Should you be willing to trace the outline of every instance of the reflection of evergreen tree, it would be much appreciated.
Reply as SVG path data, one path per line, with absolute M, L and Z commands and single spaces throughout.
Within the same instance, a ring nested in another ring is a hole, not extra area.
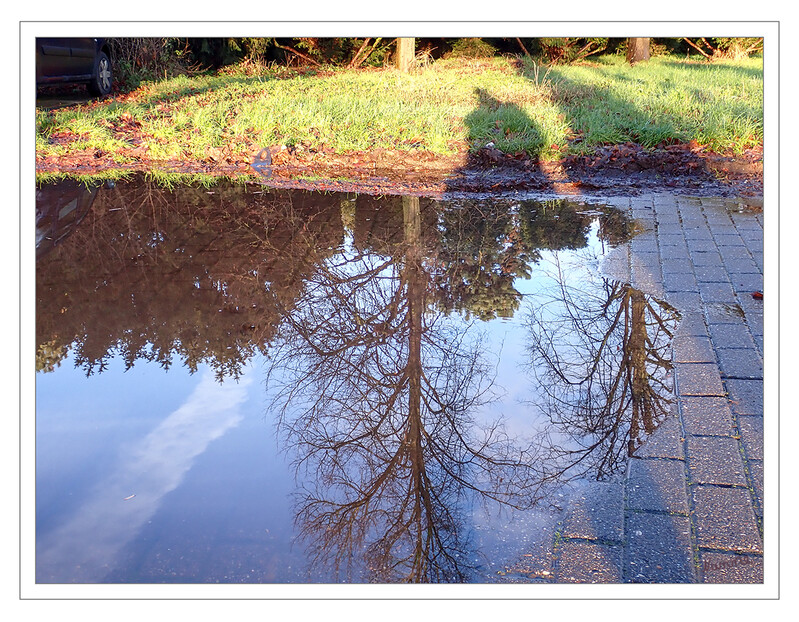
M 622 211 L 605 209 L 597 210 L 563 200 L 537 201 L 492 200 L 488 201 L 458 201 L 442 210 L 439 222 L 441 233 L 437 258 L 442 270 L 436 273 L 436 288 L 438 303 L 444 311 L 457 310 L 484 320 L 500 317 L 511 317 L 519 307 L 521 296 L 514 286 L 515 279 L 531 277 L 531 265 L 540 260 L 542 250 L 577 250 L 586 246 L 592 222 L 600 215 L 599 238 L 613 245 L 623 242 L 628 236 L 628 219 Z
M 181 187 L 169 192 L 140 181 L 100 189 L 85 220 L 37 263 L 37 336 L 42 370 L 50 369 L 72 348 L 78 363 L 89 373 L 103 369 L 114 352 L 120 354 L 130 367 L 137 358 L 158 361 L 167 368 L 176 359 L 195 370 L 202 362 L 212 365 L 220 375 L 235 374 L 253 354 L 265 351 L 281 320 L 279 309 L 288 309 L 319 257 L 337 254 L 347 225 L 360 252 L 391 256 L 404 240 L 402 199 L 313 193 L 265 192 L 247 185 L 217 185 L 213 189 Z M 530 265 L 539 259 L 539 248 L 578 248 L 584 244 L 591 217 L 577 213 L 579 208 L 561 202 L 463 201 L 442 204 L 420 199 L 421 242 L 426 270 L 431 276 L 430 307 L 484 319 L 512 316 L 521 301 L 513 281 L 529 276 Z M 319 245 L 311 254 L 306 248 L 309 243 Z
M 488 320 L 497 317 L 511 317 L 519 305 L 521 296 L 514 286 L 515 279 L 530 277 L 531 249 L 520 238 L 517 215 L 505 204 L 498 202 L 463 202 L 441 213 L 439 226 L 441 230 L 440 245 L 436 258 L 438 268 L 434 275 L 437 303 L 445 311 L 456 309 L 483 320 Z
M 235 375 L 253 354 L 264 351 L 280 320 L 277 309 L 287 307 L 302 288 L 303 276 L 313 266 L 294 248 L 301 232 L 303 249 L 311 236 L 329 254 L 340 245 L 342 230 L 338 201 L 331 197 L 314 197 L 312 203 L 286 193 L 263 194 L 243 185 L 219 185 L 212 190 L 184 187 L 169 193 L 140 181 L 101 190 L 90 212 L 80 226 L 37 263 L 37 339 L 43 371 L 54 365 L 43 349 L 63 354 L 72 347 L 77 362 L 89 373 L 104 369 L 110 356 L 118 352 L 131 367 L 138 358 L 156 361 L 169 368 L 175 358 L 193 370 L 202 362 L 213 366 L 220 375 Z
M 598 236 L 600 240 L 614 246 L 626 241 L 630 235 L 630 222 L 625 213 L 618 210 L 573 203 L 566 200 L 559 199 L 538 202 L 530 201 L 521 202 L 519 208 L 521 236 L 531 248 L 555 250 L 576 250 L 586 247 L 590 227 L 595 218 L 599 217 L 599 229 Z
M 589 226 L 592 218 L 579 214 L 576 207 L 563 201 L 556 200 L 539 202 L 523 202 L 520 207 L 520 227 L 523 238 L 532 248 L 555 250 L 584 248 L 587 243 Z

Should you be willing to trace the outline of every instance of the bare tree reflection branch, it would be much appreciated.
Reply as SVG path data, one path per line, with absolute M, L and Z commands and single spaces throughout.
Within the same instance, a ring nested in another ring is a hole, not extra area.
M 536 440 L 510 436 L 501 420 L 486 421 L 484 412 L 497 395 L 496 368 L 479 321 L 515 315 L 523 299 L 519 283 L 533 274 L 546 249 L 583 249 L 596 213 L 561 201 L 462 201 L 441 206 L 421 199 L 261 193 L 253 189 L 219 186 L 212 192 L 189 187 L 165 194 L 144 182 L 99 193 L 90 214 L 37 265 L 37 342 L 41 369 L 52 368 L 70 349 L 88 374 L 103 368 L 116 352 L 129 368 L 139 358 L 170 366 L 175 359 L 191 369 L 210 364 L 220 377 L 235 376 L 255 353 L 266 357 L 268 391 L 286 449 L 293 454 L 301 486 L 296 495 L 297 523 L 313 558 L 342 577 L 357 573 L 374 581 L 464 581 L 475 563 L 470 534 L 474 506 L 528 509 L 573 472 L 610 474 L 644 434 L 653 431 L 667 406 L 668 362 L 661 351 L 675 321 L 669 310 L 625 285 L 603 281 L 599 297 L 572 287 L 567 270 L 557 264 L 550 298 L 535 298 L 529 325 L 539 384 L 548 391 L 545 405 L 552 424 Z M 602 242 L 622 239 L 627 222 L 608 215 L 597 230 Z M 578 444 L 567 447 L 557 435 L 573 436 Z
M 403 200 L 404 238 L 391 257 L 377 257 L 351 250 L 344 261 L 323 262 L 292 311 L 271 354 L 270 374 L 283 435 L 298 454 L 296 468 L 312 475 L 298 499 L 298 522 L 317 560 L 345 574 L 364 562 L 373 581 L 463 581 L 470 567 L 469 540 L 461 515 L 475 498 L 518 507 L 531 507 L 540 491 L 533 474 L 531 449 L 509 439 L 500 422 L 479 429 L 473 413 L 492 398 L 493 369 L 484 357 L 480 337 L 465 331 L 441 313 L 431 313 L 433 299 L 431 250 L 423 247 L 418 198 Z M 362 560 L 353 560 L 354 551 L 365 550 Z
M 531 360 L 530 369 L 543 392 L 539 405 L 554 427 L 542 435 L 542 442 L 547 448 L 547 459 L 542 462 L 544 479 L 562 479 L 589 475 L 601 479 L 612 475 L 657 427 L 667 414 L 671 403 L 672 382 L 669 344 L 678 319 L 676 310 L 625 284 L 601 278 L 600 295 L 569 282 L 567 271 L 555 253 L 550 276 L 552 287 L 536 295 L 526 320 L 531 339 L 529 349 Z

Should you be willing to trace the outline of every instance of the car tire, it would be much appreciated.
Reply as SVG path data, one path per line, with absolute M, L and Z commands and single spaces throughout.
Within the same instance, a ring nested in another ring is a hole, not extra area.
M 89 85 L 89 89 L 92 94 L 96 96 L 102 96 L 107 95 L 111 92 L 113 79 L 110 58 L 102 51 L 97 54 L 92 79 Z

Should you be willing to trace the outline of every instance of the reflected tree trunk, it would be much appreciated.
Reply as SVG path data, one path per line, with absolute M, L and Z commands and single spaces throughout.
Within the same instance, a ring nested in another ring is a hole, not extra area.
M 295 458 L 297 471 L 311 476 L 297 502 L 297 522 L 315 560 L 339 573 L 364 565 L 370 580 L 395 582 L 464 581 L 470 566 L 468 529 L 463 526 L 475 501 L 524 508 L 536 503 L 538 491 L 530 448 L 507 436 L 500 422 L 476 423 L 473 413 L 486 402 L 493 377 L 478 335 L 467 334 L 461 321 L 436 310 L 432 271 L 437 270 L 436 252 L 425 239 L 422 223 L 426 219 L 417 197 L 403 197 L 400 234 L 386 226 L 391 245 L 372 238 L 362 240 L 391 254 L 378 257 L 354 246 L 335 260 L 321 263 L 317 274 L 309 280 L 305 294 L 286 315 L 285 326 L 273 347 L 269 373 L 281 434 Z
M 630 289 L 629 293 L 631 317 L 627 347 L 629 352 L 631 380 L 630 380 L 632 404 L 631 426 L 629 438 L 630 447 L 628 452 L 631 456 L 635 449 L 635 443 L 641 433 L 640 427 L 642 422 L 644 435 L 651 434 L 654 430 L 651 408 L 647 408 L 647 396 L 650 389 L 650 374 L 647 368 L 647 327 L 645 314 L 647 306 L 646 298 L 642 292 Z
M 536 304 L 547 312 L 530 309 L 529 324 L 531 331 L 531 369 L 542 392 L 540 405 L 553 425 L 573 440 L 558 444 L 550 443 L 546 478 L 562 478 L 588 476 L 604 479 L 616 472 L 665 418 L 671 401 L 669 343 L 678 319 L 676 312 L 627 284 L 604 281 L 605 297 L 593 295 L 567 284 L 562 268 L 557 262 L 547 295 L 536 296 Z
M 419 575 L 424 576 L 425 544 L 424 533 L 428 531 L 430 526 L 424 526 L 425 517 L 432 517 L 429 497 L 426 493 L 427 486 L 424 480 L 425 468 L 422 438 L 422 357 L 421 353 L 422 337 L 422 317 L 425 306 L 424 296 L 426 281 L 422 266 L 421 227 L 419 197 L 402 197 L 403 217 L 406 249 L 404 273 L 407 284 L 408 324 L 408 356 L 407 371 L 409 388 L 408 395 L 408 437 L 407 441 L 411 465 L 411 488 L 413 492 L 414 504 L 412 520 L 415 525 L 416 540 L 412 566 L 419 567 Z

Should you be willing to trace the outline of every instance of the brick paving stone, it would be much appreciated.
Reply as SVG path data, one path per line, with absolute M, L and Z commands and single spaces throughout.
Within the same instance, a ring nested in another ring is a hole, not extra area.
M 727 233 L 722 233 L 714 232 L 713 238 L 718 247 L 734 246 L 743 247 L 745 246 L 743 237 L 734 229 Z
M 696 291 L 698 283 L 696 277 L 690 273 L 663 273 L 663 287 L 667 292 L 686 291 L 691 292 Z
M 630 250 L 634 253 L 638 253 L 642 252 L 647 253 L 657 253 L 659 249 L 656 238 L 653 236 L 635 236 L 630 242 Z
M 738 419 L 738 426 L 740 431 L 741 441 L 748 459 L 763 460 L 764 440 L 763 418 L 758 416 L 740 416 Z
M 627 509 L 673 513 L 688 514 L 688 505 L 685 481 L 684 462 L 676 460 L 642 459 L 631 459 L 628 469 L 627 486 Z
M 662 251 L 664 251 L 664 247 L 672 246 L 685 247 L 686 245 L 686 241 L 682 233 L 678 233 L 674 234 L 658 234 L 658 241 L 660 245 Z
M 731 406 L 734 412 L 739 415 L 752 415 L 763 416 L 763 380 L 727 379 L 725 383 L 728 393 Z
M 744 312 L 745 316 L 750 323 L 755 322 L 759 323 L 764 311 L 763 300 L 753 297 L 750 292 L 743 292 L 738 295 L 739 303 Z
M 661 261 L 662 269 L 664 275 L 671 275 L 694 274 L 694 267 L 688 256 L 678 258 L 664 257 Z
M 670 224 L 680 224 L 680 215 L 678 210 L 674 204 L 665 209 L 656 207 L 656 216 L 659 223 Z
M 696 259 L 702 259 L 704 255 L 712 256 L 715 260 L 715 256 L 721 257 L 718 248 L 713 240 L 705 240 L 685 239 L 685 243 L 691 253 L 692 258 L 696 255 Z
M 642 251 L 631 251 L 630 257 L 632 262 L 651 271 L 660 274 L 661 262 L 659 257 L 659 253 L 655 250 L 650 252 Z
M 733 221 L 728 215 L 720 213 L 714 213 L 705 211 L 705 216 L 708 223 L 712 228 L 720 227 L 724 227 L 734 225 Z
M 697 266 L 693 269 L 699 283 L 706 283 L 715 282 L 732 284 L 732 282 L 728 275 L 726 270 L 721 266 Z
M 703 199 L 702 211 L 708 223 L 713 227 L 725 227 L 734 226 L 734 222 L 731 218 L 727 208 L 727 204 L 718 204 L 710 207 Z
M 712 324 L 710 327 L 710 335 L 714 345 L 720 348 L 753 348 L 755 344 L 753 339 L 747 327 L 742 324 Z
M 571 500 L 567 515 L 561 535 L 566 538 L 578 538 L 607 541 L 622 541 L 624 522 L 624 484 L 617 482 L 594 482 L 582 491 Z
M 697 240 L 712 241 L 713 239 L 711 232 L 706 225 L 700 226 L 684 226 L 684 233 L 686 240 Z
M 719 584 L 755 584 L 763 582 L 763 556 L 749 555 L 742 555 L 730 553 L 722 553 L 710 551 L 701 551 L 701 570 L 704 582 Z
M 738 440 L 731 437 L 693 436 L 687 438 L 687 461 L 692 482 L 701 484 L 746 485 L 743 462 L 740 453 Z
M 701 298 L 697 292 L 673 292 L 667 297 L 668 302 L 677 308 L 681 314 L 692 313 L 700 313 L 701 302 Z
M 745 223 L 737 223 L 736 227 L 739 232 L 746 242 L 755 241 L 763 242 L 762 224 L 757 219 Z
M 682 223 L 683 223 L 685 229 L 702 228 L 707 228 L 708 226 L 703 213 L 699 210 L 681 210 L 680 214 Z
M 573 583 L 622 583 L 621 560 L 622 549 L 620 545 L 612 546 L 585 541 L 574 540 L 561 543 L 557 565 L 556 577 L 558 581 Z
M 676 363 L 716 363 L 716 358 L 711 340 L 707 336 L 685 335 L 675 336 L 672 342 L 673 352 L 673 361 Z
M 732 218 L 738 231 L 742 232 L 747 231 L 758 233 L 762 232 L 762 226 L 757 219 L 749 215 L 733 214 Z
M 661 246 L 659 247 L 661 258 L 664 260 L 670 259 L 679 260 L 690 260 L 690 254 L 686 245 L 672 245 L 670 246 Z
M 762 518 L 763 514 L 764 495 L 763 491 L 764 475 L 764 462 L 761 460 L 748 460 L 748 466 L 749 474 L 751 478 L 755 496 L 757 500 L 757 504 L 754 508 L 756 514 Z
M 704 317 L 701 313 L 694 312 L 692 313 L 683 313 L 680 320 L 676 333 L 677 335 L 686 336 L 690 335 L 699 336 L 708 336 L 708 331 Z M 674 293 L 667 293 L 667 298 Z
M 678 396 L 721 396 L 725 395 L 718 367 L 714 364 L 692 363 L 675 364 Z
M 663 298 L 681 313 L 672 343 L 676 396 L 674 410 L 633 452 L 624 483 L 624 529 L 621 542 L 618 538 L 619 488 L 599 488 L 573 502 L 562 531 L 555 569 L 558 580 L 580 582 L 687 582 L 694 581 L 746 583 L 762 581 L 762 548 L 763 442 L 763 302 L 750 295 L 763 289 L 762 214 L 733 211 L 731 200 L 717 197 L 694 198 L 659 195 L 633 198 L 625 202 L 633 216 L 641 216 L 644 229 L 609 265 L 613 276 Z M 691 520 L 702 565 L 697 572 L 691 537 Z M 547 581 L 548 576 L 536 575 L 528 580 Z
M 643 208 L 633 208 L 630 212 L 630 217 L 634 220 L 637 225 L 645 225 L 647 230 L 654 230 L 654 214 L 651 209 Z
M 736 324 L 745 325 L 745 314 L 743 308 L 736 302 L 715 302 L 703 304 L 707 321 L 709 325 L 716 324 Z
M 704 302 L 715 303 L 732 303 L 736 302 L 736 296 L 731 284 L 728 282 L 698 282 L 698 288 Z
M 657 230 L 658 236 L 669 235 L 680 235 L 684 237 L 684 232 L 681 225 L 677 222 L 671 223 L 662 223 L 658 215 L 658 219 Z
M 751 496 L 748 489 L 721 487 L 709 485 L 693 486 L 693 493 L 698 546 L 708 548 L 735 551 L 762 553 L 762 544 L 752 504 Z
M 681 402 L 682 418 L 686 433 L 690 435 L 703 435 L 732 436 L 734 431 L 732 412 L 725 397 L 684 397 Z
M 717 248 L 713 242 L 693 241 L 688 246 L 689 254 L 694 266 L 722 266 L 723 262 L 722 258 Z
M 709 225 L 715 239 L 716 237 L 727 235 L 739 235 L 738 231 L 733 221 L 728 219 L 720 221 L 713 220 Z
M 764 243 L 762 239 L 752 239 L 744 238 L 745 244 L 750 251 L 754 253 L 760 253 L 764 252 Z
M 747 312 L 746 315 L 746 320 L 750 330 L 754 336 L 763 336 L 764 332 L 764 319 L 762 313 Z
M 684 455 L 682 432 L 679 419 L 671 413 L 658 427 L 634 452 L 635 457 L 640 458 L 664 458 L 682 460 Z
M 746 349 L 717 348 L 716 352 L 718 356 L 722 373 L 722 377 L 744 379 L 763 379 L 763 363 L 759 354 L 754 348 Z
M 730 273 L 730 280 L 742 299 L 754 301 L 755 300 L 762 305 L 764 301 L 765 289 L 763 274 L 759 272 L 755 273 Z M 752 294 L 757 293 L 757 295 Z
M 649 209 L 653 209 L 653 197 L 642 197 L 634 196 L 628 198 L 630 204 L 632 208 L 640 207 Z
M 718 249 L 721 256 L 725 263 L 733 262 L 739 259 L 747 259 L 753 256 L 745 246 L 719 246 Z
M 732 261 L 728 261 L 724 262 L 725 267 L 732 278 L 738 274 L 758 274 L 762 275 L 762 270 L 754 260 L 753 258 L 749 257 L 747 258 L 743 258 Z
M 628 581 L 635 583 L 688 583 L 696 581 L 691 540 L 691 527 L 689 517 L 685 516 L 630 512 L 628 516 L 627 525 L 628 538 L 625 559 L 625 574 Z

